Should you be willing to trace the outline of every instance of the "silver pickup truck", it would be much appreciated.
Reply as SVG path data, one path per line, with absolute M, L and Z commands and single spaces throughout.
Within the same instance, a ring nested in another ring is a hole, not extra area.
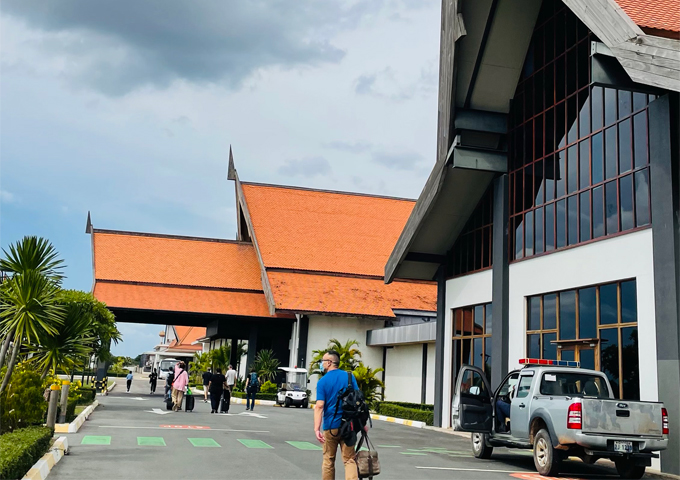
M 458 373 L 452 405 L 452 423 L 455 430 L 472 432 L 472 449 L 476 458 L 490 458 L 495 446 L 532 449 L 535 466 L 540 475 L 554 476 L 559 472 L 560 462 L 568 456 L 577 456 L 590 465 L 600 458 L 608 458 L 614 461 L 621 478 L 641 478 L 658 451 L 666 449 L 668 442 L 668 421 L 667 412 L 662 403 L 621 400 L 615 399 L 607 377 L 601 372 L 571 367 L 575 362 L 523 359 L 524 368 L 510 372 L 494 393 L 482 369 L 464 364 Z

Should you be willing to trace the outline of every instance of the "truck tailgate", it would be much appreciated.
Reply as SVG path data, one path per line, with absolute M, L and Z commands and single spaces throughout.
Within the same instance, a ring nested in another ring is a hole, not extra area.
M 662 403 L 588 398 L 582 398 L 582 431 L 585 433 L 634 436 L 662 436 Z

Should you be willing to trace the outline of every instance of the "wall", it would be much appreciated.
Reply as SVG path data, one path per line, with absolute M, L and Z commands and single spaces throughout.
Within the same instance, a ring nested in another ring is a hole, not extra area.
M 395 346 L 386 350 L 385 387 L 385 400 L 390 401 L 399 401 L 417 403 L 421 403 L 422 379 L 422 365 L 423 349 L 422 344 L 411 344 Z
M 436 352 L 434 343 L 430 343 L 428 346 L 428 362 L 427 369 L 426 392 L 426 403 L 430 404 L 434 404 L 434 395 L 435 373 L 435 354 Z
M 448 280 L 446 284 L 446 298 L 445 302 L 446 312 L 445 340 L 444 347 L 444 358 L 442 427 L 447 428 L 451 426 L 452 377 L 457 372 L 452 372 L 452 339 L 453 335 L 452 310 L 459 307 L 492 302 L 492 270 L 484 271 Z
M 344 344 L 347 340 L 357 340 L 359 344 L 359 350 L 363 353 L 362 359 L 365 364 L 373 369 L 382 368 L 382 347 L 372 347 L 366 346 L 366 332 L 371 329 L 380 328 L 384 325 L 384 321 L 353 317 L 343 317 L 312 315 L 309 318 L 309 325 L 307 351 L 308 367 L 313 355 L 312 351 L 326 348 L 330 339 L 336 339 Z M 316 398 L 316 384 L 319 377 L 315 375 L 310 378 L 308 387 L 312 392 L 312 398 Z
M 652 244 L 652 229 L 647 229 L 556 253 L 511 264 L 509 270 L 509 369 L 519 368 L 518 359 L 525 357 L 526 349 L 525 321 L 526 317 L 526 297 L 531 295 L 633 278 L 637 279 L 638 347 L 640 352 L 656 352 L 656 338 Z M 641 400 L 658 401 L 656 355 L 640 355 L 639 357 L 640 380 Z

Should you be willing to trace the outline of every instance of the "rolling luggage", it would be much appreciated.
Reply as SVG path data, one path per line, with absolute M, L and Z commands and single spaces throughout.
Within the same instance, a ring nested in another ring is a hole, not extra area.
M 195 399 L 193 395 L 186 395 L 185 398 L 185 411 L 188 412 L 193 411 L 195 402 Z
M 166 398 L 165 402 L 166 404 L 166 409 L 168 410 L 172 410 L 173 404 L 172 399 L 170 398 Z
M 220 412 L 223 413 L 228 413 L 230 405 L 230 392 L 227 388 L 227 390 L 224 390 L 221 400 L 220 405 Z

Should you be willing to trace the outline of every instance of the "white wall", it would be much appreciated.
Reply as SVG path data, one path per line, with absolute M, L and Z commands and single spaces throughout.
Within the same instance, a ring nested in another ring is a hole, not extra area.
M 435 362 L 436 352 L 435 343 L 428 343 L 428 351 L 426 389 L 426 403 L 430 404 L 434 404 L 435 373 L 435 369 L 436 367 Z
M 492 270 L 487 270 L 476 273 L 448 280 L 446 284 L 445 313 L 445 328 L 443 386 L 442 427 L 451 427 L 452 375 L 456 372 L 452 372 L 452 340 L 453 336 L 452 319 L 452 310 L 459 307 L 492 302 Z
M 656 341 L 653 264 L 652 229 L 636 232 L 512 264 L 509 269 L 509 369 L 519 368 L 518 359 L 525 357 L 526 349 L 525 321 L 526 317 L 526 296 L 621 280 L 635 277 L 637 286 L 639 371 L 644 373 L 640 378 L 641 400 L 658 401 L 656 354 Z
M 359 341 L 359 350 L 363 353 L 362 360 L 364 364 L 374 369 L 382 368 L 382 347 L 372 347 L 366 346 L 366 331 L 384 327 L 384 322 L 379 320 L 371 320 L 363 318 L 351 317 L 317 316 L 311 315 L 309 319 L 309 325 L 307 347 L 307 369 L 313 356 L 313 351 L 326 348 L 330 339 L 334 338 L 343 343 L 350 339 Z M 315 375 L 311 377 L 308 387 L 312 392 L 312 398 L 316 398 L 316 384 L 319 377 Z
M 417 403 L 421 403 L 422 379 L 422 344 L 414 344 L 395 346 L 386 350 L 385 387 L 385 400 Z

